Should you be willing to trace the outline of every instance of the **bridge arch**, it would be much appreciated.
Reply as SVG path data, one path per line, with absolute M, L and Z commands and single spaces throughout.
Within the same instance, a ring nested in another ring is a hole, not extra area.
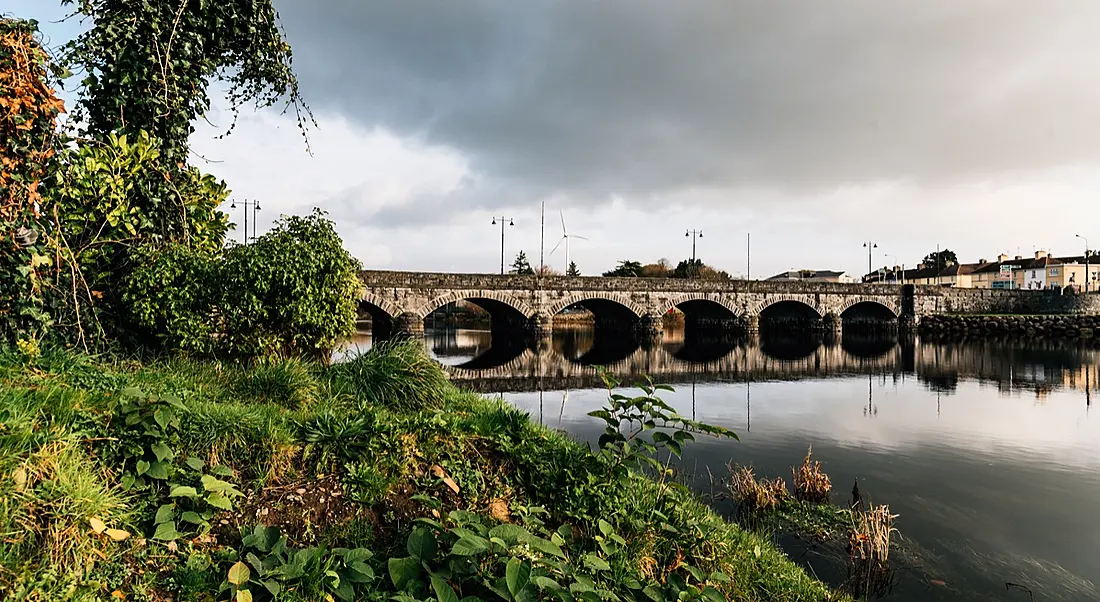
M 400 307 L 381 297 L 369 292 L 364 292 L 360 297 L 357 312 L 357 319 L 362 320 L 366 317 L 370 317 L 372 336 L 377 339 L 387 338 L 393 333 L 397 318 L 402 313 Z
M 675 309 L 688 313 L 683 306 L 695 307 L 704 311 L 708 308 L 717 310 L 724 315 L 728 314 L 735 318 L 744 315 L 744 310 L 731 304 L 719 296 L 696 292 L 677 294 L 667 302 L 663 308 L 663 314 Z
M 844 318 L 846 313 L 851 314 L 850 310 L 854 310 L 865 309 L 875 313 L 876 308 L 882 308 L 890 312 L 893 318 L 897 318 L 900 313 L 899 302 L 895 299 L 887 299 L 882 297 L 864 296 L 850 296 L 843 299 L 839 305 L 837 314 Z
M 433 312 L 450 303 L 461 301 L 469 301 L 479 305 L 491 313 L 502 305 L 521 315 L 525 319 L 533 317 L 536 313 L 527 303 L 508 293 L 490 290 L 479 290 L 477 291 L 453 291 L 432 299 L 417 309 L 415 313 L 422 319 L 426 318 Z
M 577 292 L 570 294 L 550 305 L 548 311 L 551 316 L 556 315 L 566 308 L 575 305 L 585 307 L 594 313 L 596 312 L 588 308 L 602 304 L 614 304 L 629 311 L 636 318 L 640 318 L 648 313 L 645 307 L 633 301 L 628 296 L 612 293 Z
M 781 304 L 787 307 L 803 307 L 813 311 L 819 318 L 824 316 L 827 312 L 813 296 L 802 294 L 780 294 L 776 295 L 770 295 L 756 304 L 753 311 L 756 315 L 760 315 L 771 307 Z

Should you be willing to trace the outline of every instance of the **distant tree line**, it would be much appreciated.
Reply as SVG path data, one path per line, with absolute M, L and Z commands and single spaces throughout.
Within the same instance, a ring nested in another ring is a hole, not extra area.
M 662 258 L 655 263 L 643 264 L 637 261 L 627 260 L 621 260 L 615 268 L 601 274 L 606 277 L 678 278 L 693 278 L 703 280 L 717 281 L 730 280 L 731 276 L 727 272 L 705 264 L 701 259 L 686 259 L 681 261 L 673 268 L 669 260 Z

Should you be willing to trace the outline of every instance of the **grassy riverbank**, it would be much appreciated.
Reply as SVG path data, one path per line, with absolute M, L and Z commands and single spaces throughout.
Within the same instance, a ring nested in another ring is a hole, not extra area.
M 456 602 L 469 596 L 523 602 L 530 600 L 669 599 L 747 600 L 827 600 L 840 598 L 787 559 L 771 543 L 722 520 L 683 489 L 614 470 L 613 461 L 539 425 L 509 405 L 457 390 L 415 345 L 397 345 L 327 369 L 295 361 L 241 368 L 215 363 L 116 361 L 50 351 L 32 361 L 18 352 L 0 353 L 0 600 L 336 600 L 387 599 Z

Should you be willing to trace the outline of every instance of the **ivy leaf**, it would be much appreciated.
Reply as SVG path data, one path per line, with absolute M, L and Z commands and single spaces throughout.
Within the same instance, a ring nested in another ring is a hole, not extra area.
M 155 516 L 154 523 L 159 525 L 159 524 L 167 522 L 173 519 L 175 515 L 175 504 L 166 504 L 159 507 Z
M 174 453 L 168 446 L 163 443 L 159 442 L 150 447 L 159 462 L 174 457 Z
M 149 477 L 160 480 L 168 480 L 168 464 L 163 461 L 157 461 L 150 464 L 146 473 Z

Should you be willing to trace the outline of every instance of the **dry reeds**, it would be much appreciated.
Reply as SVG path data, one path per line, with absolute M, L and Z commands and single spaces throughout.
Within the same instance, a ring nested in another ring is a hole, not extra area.
M 765 479 L 757 480 L 751 467 L 745 467 L 729 466 L 730 476 L 728 488 L 731 496 L 746 512 L 766 512 L 775 509 L 784 501 L 791 497 L 786 484 L 781 477 L 771 481 Z
M 829 476 L 823 472 L 819 461 L 811 460 L 812 450 L 811 445 L 801 465 L 797 467 L 792 467 L 794 493 L 796 500 L 817 504 L 828 503 L 831 490 L 831 482 Z
M 891 534 L 897 530 L 893 526 L 893 521 L 898 515 L 891 514 L 887 505 L 873 506 L 865 512 L 857 513 L 854 528 L 848 533 L 848 571 L 849 575 L 848 590 L 857 597 L 867 594 L 883 595 L 892 588 L 892 575 L 889 565 L 889 553 Z

